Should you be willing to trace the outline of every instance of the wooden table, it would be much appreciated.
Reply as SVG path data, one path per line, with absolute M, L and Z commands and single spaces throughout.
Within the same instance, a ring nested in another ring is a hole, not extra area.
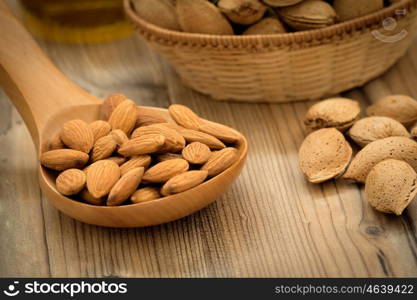
M 417 276 L 417 200 L 412 204 L 402 217 L 384 215 L 373 210 L 364 199 L 363 189 L 359 186 L 341 181 L 333 181 L 320 185 L 307 184 L 298 167 L 297 151 L 306 133 L 302 123 L 306 109 L 313 103 L 282 104 L 244 104 L 216 102 L 183 86 L 177 75 L 154 53 L 135 37 L 110 43 L 90 46 L 76 46 L 42 43 L 43 47 L 59 68 L 83 88 L 100 97 L 116 92 L 123 93 L 140 104 L 166 107 L 171 103 L 181 103 L 189 106 L 204 117 L 235 127 L 245 134 L 250 142 L 250 152 L 247 163 L 239 179 L 221 199 L 196 214 L 172 223 L 150 228 L 126 229 L 113 229 L 91 226 L 73 220 L 54 209 L 42 195 L 37 182 L 37 158 L 26 127 L 3 93 L 0 98 L 0 276 L 107 277 L 353 277 Z M 393 93 L 403 93 L 417 97 L 417 40 L 406 56 L 384 76 L 359 89 L 349 92 L 345 96 L 357 99 L 365 106 L 382 96 Z

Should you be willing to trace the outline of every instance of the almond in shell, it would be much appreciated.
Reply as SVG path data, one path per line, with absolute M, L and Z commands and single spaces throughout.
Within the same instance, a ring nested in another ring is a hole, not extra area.
M 194 164 L 203 164 L 207 162 L 211 156 L 212 154 L 210 148 L 206 145 L 199 142 L 193 142 L 185 147 L 182 152 L 182 154 L 183 158 L 187 160 L 189 163 Z
M 228 19 L 237 24 L 245 25 L 249 25 L 254 23 L 258 21 L 262 18 L 265 13 L 267 8 L 264 4 L 257 0 L 221 0 L 216 3 L 222 13 L 223 12 L 226 15 Z
M 308 129 L 315 130 L 325 128 L 333 127 L 343 131 L 351 127 L 360 115 L 360 107 L 358 102 L 347 98 L 331 98 L 317 103 L 310 108 L 306 114 L 304 123 Z
M 63 195 L 69 196 L 77 194 L 85 187 L 86 181 L 86 177 L 85 173 L 81 170 L 77 169 L 69 169 L 59 174 L 56 180 L 56 187 L 59 192 Z
M 343 178 L 353 180 L 364 183 L 368 174 L 375 165 L 384 160 L 389 159 L 393 159 L 402 160 L 408 163 L 415 170 L 417 170 L 417 142 L 409 138 L 403 137 L 388 137 L 388 138 L 377 140 L 367 145 L 360 151 L 358 153 L 352 161 Z
M 369 14 L 376 11 L 381 10 L 384 6 L 384 0 L 368 0 L 364 1 L 350 0 L 335 0 L 333 5 L 336 12 L 340 20 L 340 21 L 344 21 L 352 19 Z
M 136 168 L 132 169 L 122 176 L 113 187 L 110 192 L 108 197 L 107 204 L 109 206 L 114 206 L 119 205 L 126 201 L 136 190 L 142 179 L 144 172 L 144 167 L 139 167 L 141 168 Z
M 332 6 L 328 3 L 324 1 L 320 0 L 310 0 L 306 1 L 303 1 L 295 5 L 281 8 L 277 9 L 278 14 L 280 15 L 283 21 L 291 27 L 296 30 L 307 30 L 321 28 L 334 24 L 337 20 L 337 15 L 335 11 Z
M 143 177 L 144 181 L 152 183 L 163 183 L 175 176 L 185 172 L 189 169 L 189 165 L 187 161 L 183 159 L 173 159 L 158 163 L 146 171 Z
M 135 192 L 133 194 L 130 199 L 134 203 L 141 203 L 150 201 L 161 198 L 161 194 L 159 193 L 159 189 L 155 187 L 145 187 L 140 189 L 139 189 Z
M 161 194 L 166 196 L 183 192 L 195 187 L 199 185 L 204 182 L 208 175 L 208 172 L 205 170 L 196 170 L 190 171 L 175 176 L 166 182 L 161 189 Z
M 94 138 L 93 133 L 87 123 L 81 120 L 72 120 L 65 123 L 61 131 L 60 135 L 61 139 L 66 146 L 74 150 L 83 151 L 81 152 L 89 153 L 93 146 L 94 142 Z
M 93 197 L 98 199 L 109 194 L 110 191 L 114 185 L 120 178 L 120 168 L 115 162 L 107 160 L 102 160 L 96 162 L 89 166 L 87 174 L 87 188 Z
M 320 183 L 340 176 L 348 166 L 352 156 L 352 149 L 341 132 L 334 128 L 326 128 L 315 131 L 308 135 L 302 144 L 299 151 L 299 159 L 301 169 L 309 181 L 313 183 Z
M 135 156 L 131 158 L 126 162 L 120 166 L 121 174 L 122 176 L 131 170 L 135 168 L 139 168 L 142 167 L 146 170 L 148 168 L 151 162 L 151 156 L 147 155 L 138 155 L 140 156 Z
M 207 34 L 226 35 L 233 35 L 233 29 L 228 21 L 214 4 L 205 0 L 176 0 L 176 10 L 181 29 L 186 32 Z
M 273 34 L 286 33 L 287 31 L 285 27 L 281 21 L 277 18 L 270 17 L 266 17 L 264 18 L 258 22 L 252 25 L 243 32 L 243 35 L 250 35 L 269 34 Z
M 108 158 L 112 155 L 115 150 L 117 146 L 117 145 L 115 141 L 111 135 L 107 135 L 107 136 L 102 137 L 97 140 L 94 145 L 91 156 L 91 161 L 93 162 L 107 158 Z
M 158 134 L 147 134 L 149 135 L 144 135 L 130 140 L 126 142 L 119 148 L 118 153 L 126 157 L 139 155 L 155 153 L 159 151 L 164 146 L 165 142 L 165 136 Z
M 237 161 L 238 157 L 238 152 L 236 148 L 228 147 L 221 150 L 217 151 L 212 154 L 207 162 L 202 166 L 201 170 L 205 170 L 208 171 L 208 176 L 211 177 L 215 176 L 221 173 L 228 168 Z
M 391 95 L 382 98 L 378 100 L 375 104 L 368 107 L 367 112 L 367 116 L 384 116 L 389 117 L 396 120 L 406 126 L 412 125 L 413 123 L 417 121 L 417 101 L 412 98 L 408 96 L 402 95 Z
M 136 123 L 137 117 L 137 106 L 133 101 L 129 100 L 125 100 L 116 107 L 112 113 L 108 121 L 114 131 L 116 128 L 121 130 L 128 135 L 129 135 L 134 128 Z
M 76 168 L 83 168 L 87 162 L 89 158 L 88 154 L 80 151 L 69 149 L 59 149 L 57 150 L 53 150 L 42 153 L 40 159 L 41 164 L 45 167 L 51 169 L 58 171 L 62 171 L 67 169 Z
M 411 137 L 407 130 L 402 124 L 395 120 L 387 117 L 367 117 L 356 122 L 353 126 L 349 131 L 349 135 L 359 146 L 364 147 L 368 144 L 379 139 L 382 139 L 387 137 L 396 136 Z
M 371 170 L 366 178 L 365 191 L 366 198 L 372 207 L 381 212 L 386 213 L 392 213 L 397 215 L 401 215 L 405 209 L 417 195 L 417 175 L 414 169 L 408 164 L 406 162 L 392 159 L 388 159 L 378 163 Z

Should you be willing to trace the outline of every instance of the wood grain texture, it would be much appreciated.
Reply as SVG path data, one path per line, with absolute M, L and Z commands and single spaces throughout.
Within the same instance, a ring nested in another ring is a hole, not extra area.
M 202 211 L 181 220 L 160 226 L 140 229 L 111 229 L 92 226 L 75 221 L 58 212 L 41 195 L 37 181 L 35 152 L 27 130 L 15 110 L 10 105 L 4 94 L 0 95 L 0 178 L 0 276 L 105 277 L 260 277 L 364 276 L 377 277 L 417 276 L 417 201 L 400 217 L 387 216 L 374 211 L 365 201 L 363 190 L 360 186 L 342 181 L 333 181 L 320 185 L 307 184 L 298 167 L 297 152 L 306 132 L 302 124 L 303 117 L 311 102 L 291 104 L 246 104 L 214 102 L 207 97 L 185 88 L 172 70 L 156 55 L 140 41 L 134 37 L 123 40 L 94 46 L 70 46 L 43 42 L 42 46 L 61 70 L 79 85 L 95 95 L 102 97 L 114 92 L 124 93 L 139 104 L 165 107 L 172 103 L 186 104 L 206 118 L 238 128 L 248 138 L 250 145 L 248 161 L 239 179 L 222 198 Z M 382 96 L 392 93 L 406 93 L 417 98 L 417 40 L 406 56 L 385 75 L 362 88 L 351 91 L 343 95 L 360 100 L 363 107 Z

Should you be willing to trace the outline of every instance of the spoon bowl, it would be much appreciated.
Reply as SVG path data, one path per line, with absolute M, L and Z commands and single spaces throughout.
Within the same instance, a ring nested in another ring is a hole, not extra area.
M 0 82 L 5 91 L 25 121 L 36 147 L 38 154 L 47 151 L 49 138 L 61 128 L 65 122 L 75 119 L 79 119 L 89 122 L 99 119 L 101 100 L 83 90 L 71 82 L 52 64 L 29 34 L 13 15 L 5 4 L 0 0 L 0 46 Z M 220 197 L 238 176 L 244 164 L 247 153 L 247 140 L 243 137 L 237 146 L 239 157 L 237 161 L 225 171 L 194 188 L 181 193 L 148 202 L 112 207 L 90 205 L 62 195 L 56 189 L 55 183 L 56 173 L 39 165 L 39 183 L 43 192 L 51 203 L 59 210 L 71 217 L 85 223 L 109 227 L 138 227 L 156 225 L 179 219 L 200 210 Z M 171 119 L 166 109 L 146 107 L 141 109 L 158 110 L 166 115 L 167 120 Z

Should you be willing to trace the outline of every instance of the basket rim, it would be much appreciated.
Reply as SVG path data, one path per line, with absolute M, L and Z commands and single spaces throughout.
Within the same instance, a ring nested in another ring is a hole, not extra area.
M 200 45 L 207 46 L 208 44 L 216 46 L 220 45 L 224 46 L 243 47 L 261 43 L 283 44 L 287 45 L 308 43 L 314 40 L 324 40 L 336 35 L 343 35 L 343 33 L 352 33 L 356 31 L 363 31 L 380 24 L 385 19 L 389 17 L 393 17 L 398 20 L 409 16 L 411 12 L 417 8 L 417 0 L 403 0 L 397 3 L 394 3 L 383 9 L 373 13 L 347 21 L 335 24 L 324 28 L 295 32 L 274 34 L 262 35 L 250 35 L 246 36 L 240 35 L 219 35 L 192 33 L 176 31 L 163 28 L 148 22 L 138 16 L 132 8 L 130 0 L 124 0 L 124 9 L 126 14 L 136 27 L 141 28 L 141 32 L 148 36 L 154 35 L 158 41 L 168 41 L 172 43 L 178 42 L 184 44 Z M 399 14 L 395 12 L 400 9 L 406 9 L 407 14 Z

